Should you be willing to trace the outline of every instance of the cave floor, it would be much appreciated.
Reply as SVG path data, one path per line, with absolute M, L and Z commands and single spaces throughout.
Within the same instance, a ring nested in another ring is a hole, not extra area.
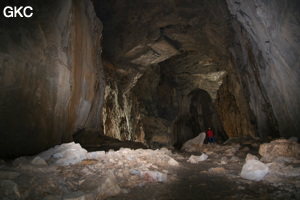
M 214 145 L 204 144 L 198 152 L 187 152 L 163 148 L 158 150 L 144 149 L 133 150 L 126 147 L 116 151 L 111 150 L 107 152 L 99 151 L 87 153 L 80 145 L 72 143 L 64 144 L 32 157 L 22 157 L 10 162 L 0 164 L 0 199 L 19 199 L 70 200 L 81 199 L 88 200 L 97 199 L 120 200 L 155 200 L 198 199 L 272 199 L 300 199 L 300 162 L 297 158 L 293 163 L 271 163 L 269 173 L 261 180 L 257 182 L 245 179 L 240 176 L 246 157 L 249 153 L 258 157 L 258 150 L 260 143 L 254 141 L 229 143 L 225 145 Z M 195 163 L 191 160 L 192 156 L 200 157 L 204 153 L 208 156 L 205 160 Z M 80 157 L 84 156 L 74 164 L 68 163 Z M 63 153 L 67 157 L 55 158 Z M 45 159 L 44 155 L 48 155 L 49 159 Z M 55 150 L 64 150 L 59 153 Z M 50 156 L 49 152 L 56 153 Z
M 136 187 L 129 189 L 130 193 L 124 194 L 122 193 L 114 197 L 106 198 L 109 200 L 126 200 L 130 199 L 137 200 L 145 199 L 154 200 L 178 200 L 187 199 L 194 200 L 203 199 L 207 200 L 212 199 L 266 199 L 300 199 L 300 190 L 298 178 L 291 179 L 282 177 L 280 179 L 276 178 L 279 184 L 271 184 L 272 178 L 268 181 L 262 181 L 256 182 L 244 179 L 239 176 L 241 170 L 243 166 L 244 162 L 239 162 L 223 164 L 220 164 L 220 158 L 212 157 L 204 161 L 197 164 L 193 164 L 185 161 L 193 154 L 185 152 L 180 152 L 176 154 L 181 156 L 185 159 L 175 159 L 180 162 L 180 167 L 171 169 L 170 172 L 175 174 L 177 174 L 165 183 L 150 183 L 142 187 Z M 244 159 L 248 151 L 238 153 L 240 154 L 237 156 Z M 297 181 L 298 186 L 294 185 Z M 251 151 L 251 153 L 255 153 L 255 151 Z M 193 155 L 197 155 L 194 152 Z

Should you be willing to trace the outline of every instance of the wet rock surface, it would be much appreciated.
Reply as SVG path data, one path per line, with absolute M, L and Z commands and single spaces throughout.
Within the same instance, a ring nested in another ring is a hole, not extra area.
M 23 199 L 128 199 L 197 199 L 252 199 L 298 199 L 300 194 L 300 167 L 299 162 L 286 162 L 280 163 L 276 162 L 266 163 L 270 171 L 259 181 L 253 181 L 242 178 L 241 173 L 244 164 L 253 161 L 261 162 L 255 159 L 260 157 L 257 150 L 262 141 L 250 139 L 237 139 L 222 145 L 203 144 L 201 149 L 193 152 L 173 151 L 163 148 L 157 150 L 145 149 L 136 149 L 122 148 L 117 151 L 111 150 L 107 152 L 103 151 L 88 152 L 81 148 L 79 144 L 71 143 L 60 145 L 32 157 L 22 157 L 10 162 L 3 162 L 0 166 L 0 198 Z M 203 157 L 204 154 L 207 159 L 193 163 L 187 161 L 191 157 Z M 71 164 L 68 160 L 74 161 L 74 151 L 76 156 L 76 161 Z M 57 162 L 64 158 L 65 163 Z M 244 147 L 247 142 L 247 148 Z

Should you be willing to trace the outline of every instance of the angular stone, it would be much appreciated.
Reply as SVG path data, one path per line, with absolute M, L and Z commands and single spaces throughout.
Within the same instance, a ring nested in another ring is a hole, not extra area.
M 204 132 L 201 133 L 196 137 L 184 143 L 181 149 L 187 151 L 191 152 L 196 151 L 198 151 L 203 144 L 206 137 L 206 133 Z
M 259 160 L 257 156 L 251 155 L 253 154 L 248 153 L 246 157 L 245 161 L 252 160 Z
M 105 178 L 104 176 L 104 180 L 101 185 L 102 186 L 99 186 L 97 190 L 98 192 L 98 193 L 97 197 L 104 198 L 111 196 L 113 196 L 119 194 L 121 192 L 121 188 L 119 186 L 115 176 L 114 175 L 111 171 L 107 171 L 106 176 Z
M 188 160 L 188 162 L 195 164 L 205 160 L 209 157 L 207 155 L 203 153 L 201 156 L 197 156 L 191 155 Z
M 21 196 L 20 195 L 17 184 L 14 182 L 10 180 L 1 180 L 0 183 L 0 198 L 3 199 L 20 199 Z
M 239 162 L 240 160 L 238 157 L 234 156 L 230 158 L 230 161 L 233 162 Z
M 97 151 L 93 152 L 89 152 L 88 154 L 88 157 L 91 159 L 103 159 L 105 156 L 105 151 Z
M 142 171 L 140 174 L 141 178 L 144 180 L 152 182 L 165 182 L 167 179 L 167 174 L 162 173 L 157 171 Z
M 179 164 L 177 161 L 172 158 L 170 158 L 168 162 L 169 165 L 174 166 L 178 166 Z
M 255 181 L 260 181 L 269 171 L 269 167 L 263 163 L 257 160 L 248 160 L 244 165 L 240 174 L 242 178 Z
M 48 149 L 48 150 L 43 152 L 38 155 L 41 159 L 47 160 L 51 158 L 53 162 L 57 165 L 64 166 L 78 163 L 85 159 L 88 159 L 88 155 L 86 150 L 81 147 L 80 144 L 77 144 L 73 142 L 69 143 L 65 143 L 60 145 L 57 145 L 53 148 Z
M 290 157 L 299 158 L 300 152 L 300 144 L 294 141 L 283 139 L 279 139 L 272 141 L 269 143 L 265 143 L 261 145 L 260 144 L 259 153 L 262 157 L 262 160 L 268 162 L 270 162 L 278 157 Z
M 227 157 L 223 157 L 222 156 L 221 161 L 220 163 L 224 165 L 227 164 L 228 164 L 228 160 Z
M 47 165 L 46 161 L 40 157 L 38 156 L 34 158 L 31 162 L 31 164 L 36 165 L 45 165 L 43 166 Z

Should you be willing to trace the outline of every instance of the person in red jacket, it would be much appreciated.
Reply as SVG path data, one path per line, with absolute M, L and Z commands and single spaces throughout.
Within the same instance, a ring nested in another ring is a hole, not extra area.
M 208 128 L 207 134 L 208 138 L 208 142 L 211 144 L 214 143 L 214 135 L 211 129 L 212 128 Z

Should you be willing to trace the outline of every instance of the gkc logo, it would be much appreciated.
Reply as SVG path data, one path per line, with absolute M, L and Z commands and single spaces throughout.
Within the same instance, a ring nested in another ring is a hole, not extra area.
M 29 18 L 33 16 L 33 8 L 31 6 L 27 6 L 23 7 L 23 6 L 18 7 L 16 6 L 12 7 L 10 6 L 6 6 L 3 11 L 3 13 L 6 18 L 16 17 L 20 16 L 18 17 L 24 17 Z

